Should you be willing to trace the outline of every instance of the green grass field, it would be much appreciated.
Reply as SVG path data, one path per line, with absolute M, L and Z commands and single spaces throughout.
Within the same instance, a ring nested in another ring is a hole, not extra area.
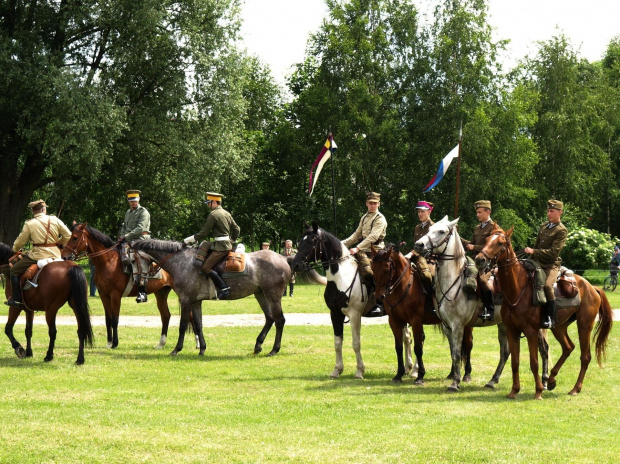
M 522 393 L 516 401 L 504 399 L 512 384 L 508 366 L 496 391 L 483 389 L 498 360 L 495 329 L 478 329 L 474 332 L 473 381 L 456 394 L 445 393 L 450 364 L 447 343 L 437 332 L 429 328 L 425 347 L 426 385 L 416 388 L 410 379 L 400 385 L 390 384 L 396 368 L 391 331 L 387 325 L 362 327 L 362 352 L 367 369 L 364 381 L 354 380 L 355 362 L 348 325 L 345 329 L 345 371 L 339 381 L 328 378 L 334 364 L 332 327 L 285 327 L 281 353 L 272 358 L 251 355 L 259 327 L 205 328 L 206 356 L 198 357 L 188 336 L 185 350 L 176 359 L 168 356 L 171 344 L 163 352 L 152 348 L 160 330 L 123 327 L 119 349 L 106 350 L 104 327 L 95 327 L 96 347 L 86 351 L 86 365 L 76 368 L 77 340 L 74 327 L 59 326 L 55 360 L 50 363 L 42 362 L 48 342 L 46 326 L 34 326 L 34 359 L 17 360 L 4 336 L 0 340 L 0 463 L 138 463 L 357 462 L 616 462 L 620 447 L 620 419 L 618 403 L 620 392 L 620 335 L 613 329 L 604 370 L 592 362 L 581 395 L 572 398 L 566 394 L 573 386 L 580 368 L 577 350 L 561 370 L 556 391 L 544 393 L 544 401 L 533 401 L 533 382 L 522 344 Z M 320 287 L 297 287 L 295 297 L 284 300 L 284 312 L 324 311 Z M 255 301 L 248 299 L 237 302 L 214 302 L 204 305 L 205 313 L 260 312 Z M 127 298 L 123 303 L 123 313 L 156 313 L 154 302 L 139 306 Z M 551 342 L 552 357 L 557 360 L 558 344 Z M 274 336 L 271 332 L 264 345 L 270 348 Z M 23 342 L 23 325 L 17 325 L 17 333 Z M 95 299 L 91 299 L 94 314 L 100 313 Z M 574 325 L 570 336 L 577 341 Z

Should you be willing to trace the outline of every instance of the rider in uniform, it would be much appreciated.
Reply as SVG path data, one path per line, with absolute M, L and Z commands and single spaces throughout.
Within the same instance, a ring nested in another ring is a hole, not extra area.
M 284 249 L 279 253 L 283 256 L 288 257 L 293 257 L 297 254 L 297 250 L 293 249 L 291 240 L 286 240 Z M 289 296 L 293 298 L 293 292 L 295 283 L 295 279 L 296 273 L 292 272 L 290 281 L 289 282 Z M 283 295 L 286 296 L 286 287 Z
M 385 248 L 383 240 L 386 234 L 387 222 L 383 214 L 378 211 L 380 204 L 380 194 L 375 192 L 369 192 L 366 197 L 366 205 L 368 212 L 363 215 L 355 232 L 349 237 L 342 242 L 355 257 L 362 267 L 365 274 L 369 276 L 373 275 L 369 258 L 372 257 L 371 248 L 373 244 L 376 250 L 381 250 Z M 365 317 L 379 317 L 384 315 L 383 307 L 377 303 Z
M 547 275 L 544 290 L 547 301 L 543 307 L 544 313 L 542 324 L 542 328 L 549 329 L 555 326 L 557 314 L 557 308 L 553 289 L 553 285 L 556 281 L 561 263 L 560 253 L 565 243 L 567 236 L 567 229 L 561 222 L 561 216 L 563 213 L 563 202 L 556 200 L 549 200 L 547 203 L 547 212 L 548 222 L 541 225 L 536 241 L 533 247 L 528 247 L 524 248 L 525 252 L 532 255 L 532 258 L 539 262 Z
M 32 264 L 36 264 L 38 260 L 49 258 L 56 259 L 61 257 L 60 247 L 69 241 L 71 233 L 65 224 L 55 216 L 47 216 L 46 211 L 47 206 L 43 200 L 38 200 L 28 205 L 35 217 L 25 222 L 22 231 L 13 244 L 13 251 L 17 252 L 30 241 L 33 242 L 33 248 L 19 261 L 11 267 L 10 272 L 12 296 L 5 304 L 9 306 L 21 306 L 22 300 L 20 281 L 20 277 Z
M 211 211 L 204 226 L 200 232 L 194 235 L 185 238 L 183 242 L 187 245 L 205 240 L 208 236 L 213 235 L 214 239 L 210 246 L 209 253 L 203 264 L 201 269 L 207 276 L 211 278 L 218 290 L 217 298 L 222 299 L 228 297 L 230 293 L 230 289 L 214 269 L 217 264 L 228 255 L 233 248 L 233 244 L 239 236 L 240 229 L 229 212 L 222 208 L 221 204 L 223 196 L 219 193 L 207 192 L 207 203 Z
M 491 212 L 491 202 L 487 200 L 482 200 L 474 203 L 477 219 L 479 223 L 474 230 L 472 242 L 462 239 L 461 240 L 466 251 L 472 251 L 476 254 L 480 253 L 484 247 L 487 239 L 491 233 L 494 223 L 490 216 Z M 481 287 L 481 291 L 484 307 L 483 312 L 480 317 L 486 321 L 492 321 L 494 318 L 494 307 L 492 291 L 489 286 L 488 281 L 491 275 L 491 271 L 484 273 L 479 273 L 479 280 Z
M 420 222 L 416 226 L 414 230 L 414 243 L 416 242 L 427 234 L 429 229 L 434 223 L 431 219 L 430 216 L 433 209 L 433 203 L 420 200 L 415 208 Z M 432 282 L 434 273 L 434 269 L 430 267 L 425 258 L 413 250 L 411 250 L 405 257 L 415 263 L 419 271 L 419 275 L 429 294 L 432 294 Z
M 150 231 L 150 214 L 144 207 L 140 205 L 140 190 L 129 190 L 125 192 L 130 208 L 126 211 L 118 243 L 126 241 L 129 245 L 136 240 L 143 240 L 151 238 Z M 143 269 L 140 275 L 136 277 L 136 283 L 138 286 L 138 294 L 136 301 L 140 303 L 147 301 L 146 285 L 147 279 L 147 269 Z

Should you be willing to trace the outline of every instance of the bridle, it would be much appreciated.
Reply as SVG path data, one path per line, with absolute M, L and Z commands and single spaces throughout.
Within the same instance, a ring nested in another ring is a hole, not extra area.
M 394 262 L 390 255 L 388 259 L 388 278 L 387 282 L 384 286 L 385 290 L 383 294 L 383 298 L 390 307 L 390 309 L 393 309 L 401 303 L 405 298 L 409 292 L 413 282 L 413 275 L 414 277 L 412 266 L 414 265 L 411 263 L 405 266 L 402 272 L 396 280 L 392 284 L 391 282 L 394 270 Z M 406 273 L 408 269 L 412 270 L 409 281 L 399 300 L 393 305 L 387 302 L 387 298 L 394 293 L 395 288 L 399 285 Z M 376 286 L 379 287 L 379 284 L 375 281 Z
M 91 258 L 97 257 L 107 253 L 113 250 L 116 250 L 118 245 L 116 243 L 112 246 L 103 250 L 97 251 L 99 252 L 89 253 L 87 252 L 88 246 L 88 242 L 86 236 L 86 228 L 85 230 L 86 223 L 84 223 L 83 227 L 77 229 L 81 232 L 78 239 L 76 244 L 72 247 L 68 244 L 63 247 L 67 249 L 71 252 L 71 259 L 74 261 L 80 258 L 81 255 L 84 254 L 90 259 Z M 81 247 L 84 243 L 84 250 L 85 251 L 81 252 L 76 251 Z
M 429 236 L 427 235 L 430 246 L 430 250 L 428 254 L 430 258 L 436 261 L 441 260 L 447 261 L 448 260 L 455 260 L 457 255 L 449 255 L 445 254 L 447 247 L 445 247 L 443 251 L 438 253 L 436 250 L 440 248 L 443 245 L 448 243 L 454 231 L 454 228 L 451 228 L 449 232 L 439 243 L 435 245 Z
M 335 264 L 348 259 L 352 255 L 346 255 L 339 258 L 322 260 L 321 257 L 327 255 L 327 249 L 325 243 L 325 239 L 320 230 L 315 233 L 315 237 L 312 240 L 312 247 L 308 253 L 303 259 L 304 268 L 307 270 L 318 268 L 326 268 L 333 264 Z

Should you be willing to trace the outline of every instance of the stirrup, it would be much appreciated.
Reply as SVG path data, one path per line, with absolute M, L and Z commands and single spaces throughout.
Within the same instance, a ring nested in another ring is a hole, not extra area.
M 140 292 L 136 298 L 136 302 L 138 303 L 142 303 L 147 302 L 148 298 L 146 293 L 144 293 Z
M 10 307 L 18 307 L 23 305 L 23 302 L 21 301 L 16 301 L 11 297 L 7 300 L 9 301 L 4 302 L 4 304 Z
M 381 317 L 385 315 L 384 310 L 380 305 L 376 305 L 364 316 L 367 317 Z
M 547 316 L 545 322 L 544 320 L 541 324 L 541 328 L 544 329 L 553 329 L 555 326 L 550 316 Z
M 230 287 L 226 287 L 221 289 L 220 289 L 217 294 L 217 298 L 219 299 L 223 299 L 229 296 L 230 294 Z
M 494 315 L 493 315 L 487 310 L 486 310 L 482 312 L 479 317 L 484 321 L 490 321 L 494 320 Z

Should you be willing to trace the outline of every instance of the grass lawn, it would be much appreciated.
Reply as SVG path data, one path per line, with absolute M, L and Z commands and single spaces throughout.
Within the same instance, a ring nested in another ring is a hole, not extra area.
M 578 375 L 579 356 L 576 351 L 561 370 L 556 391 L 544 393 L 544 401 L 533 401 L 533 382 L 527 362 L 521 364 L 522 392 L 516 401 L 504 399 L 511 386 L 508 366 L 496 392 L 482 388 L 494 371 L 498 356 L 495 329 L 474 331 L 473 381 L 456 394 L 446 394 L 449 361 L 447 344 L 435 330 L 427 330 L 425 359 L 427 370 L 426 385 L 415 388 L 410 379 L 401 385 L 390 384 L 396 368 L 391 331 L 387 325 L 362 327 L 362 351 L 367 368 L 364 380 L 354 380 L 355 362 L 348 325 L 345 329 L 345 371 L 339 381 L 328 378 L 334 364 L 332 328 L 286 326 L 281 353 L 272 358 L 251 355 L 257 328 L 206 328 L 207 352 L 203 358 L 188 346 L 176 359 L 152 348 L 158 329 L 124 328 L 121 346 L 116 350 L 106 350 L 104 328 L 95 327 L 96 347 L 86 352 L 86 365 L 76 368 L 77 340 L 73 327 L 60 326 L 55 359 L 50 363 L 42 362 L 47 345 L 47 327 L 37 325 L 34 329 L 34 359 L 17 360 L 4 336 L 0 341 L 0 463 L 158 463 L 337 462 L 370 463 L 383 462 L 617 462 L 620 451 L 620 419 L 618 403 L 620 392 L 620 337 L 617 329 L 612 331 L 605 370 L 591 363 L 582 394 L 574 398 L 567 395 Z M 552 356 L 557 360 L 558 344 L 551 342 Z M 303 301 L 301 292 L 288 302 Z M 18 325 L 19 337 L 23 341 L 23 325 Z M 577 339 L 574 325 L 570 337 Z M 271 332 L 265 346 L 274 340 Z

